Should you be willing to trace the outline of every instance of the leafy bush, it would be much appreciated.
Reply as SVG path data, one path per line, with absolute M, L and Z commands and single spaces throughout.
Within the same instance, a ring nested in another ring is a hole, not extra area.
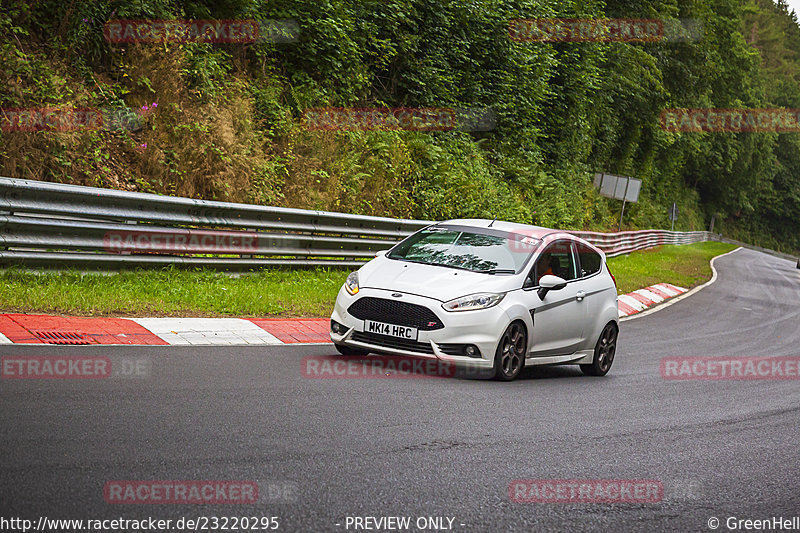
M 78 2 L 9 0 L 0 13 L 0 103 L 1 107 L 89 106 L 132 117 L 135 127 L 73 132 L 0 132 L 0 170 L 5 175 L 307 208 L 418 218 L 493 217 L 561 228 L 616 229 L 621 204 L 599 196 L 590 183 L 597 170 L 642 178 L 640 202 L 626 206 L 623 227 L 670 227 L 666 211 L 675 201 L 681 213 L 675 229 L 704 229 L 714 216 L 719 230 L 787 249 L 800 248 L 800 142 L 796 133 L 673 133 L 660 129 L 660 110 L 677 107 L 800 107 L 800 28 L 785 4 L 765 0 L 698 2 L 563 1 L 461 2 L 454 0 L 236 0 L 221 4 L 203 0 L 146 0 L 124 3 L 101 0 Z M 102 37 L 103 24 L 114 18 L 236 18 L 293 20 L 300 36 L 291 42 L 110 44 Z M 508 20 L 521 17 L 624 18 L 693 19 L 702 22 L 702 36 L 684 41 L 592 43 L 534 43 L 513 41 L 508 34 Z M 433 133 L 388 131 L 310 132 L 302 121 L 305 109 L 326 106 L 387 107 L 444 107 L 490 111 L 496 122 L 490 131 Z

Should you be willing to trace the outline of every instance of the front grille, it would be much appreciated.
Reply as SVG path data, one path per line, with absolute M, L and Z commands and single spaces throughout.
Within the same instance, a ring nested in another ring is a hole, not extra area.
M 353 332 L 350 340 L 381 347 L 388 348 L 398 349 L 412 352 L 428 354 L 434 354 L 431 344 L 372 333 L 362 332 Z
M 377 321 L 415 328 L 427 331 L 440 329 L 444 327 L 441 321 L 432 310 L 424 306 L 400 301 L 371 297 L 362 297 L 349 307 L 348 313 L 357 319 Z

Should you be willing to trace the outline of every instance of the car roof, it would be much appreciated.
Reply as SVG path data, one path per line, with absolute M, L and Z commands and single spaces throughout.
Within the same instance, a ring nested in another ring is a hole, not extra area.
M 605 253 L 595 245 L 578 236 L 560 230 L 525 224 L 497 220 L 493 221 L 488 219 L 454 219 L 436 223 L 444 225 L 456 225 L 480 228 L 487 228 L 491 222 L 492 228 L 538 239 L 549 243 L 558 239 L 567 239 L 580 242 L 587 245 L 605 258 Z
M 462 226 L 480 228 L 487 228 L 491 222 L 491 228 L 538 239 L 544 242 L 546 247 L 550 243 L 558 239 L 567 239 L 579 242 L 588 246 L 603 257 L 604 262 L 606 257 L 605 252 L 594 244 L 576 235 L 571 234 L 564 231 L 538 226 L 497 220 L 481 219 L 452 219 L 431 224 L 432 226 L 441 225 L 447 225 Z
M 525 224 L 502 221 L 498 220 L 494 221 L 487 219 L 454 219 L 440 222 L 437 224 L 448 225 L 458 225 L 479 228 L 487 228 L 491 222 L 491 228 L 540 239 L 553 234 L 558 234 L 567 237 L 573 237 L 572 235 L 553 229 L 537 226 Z

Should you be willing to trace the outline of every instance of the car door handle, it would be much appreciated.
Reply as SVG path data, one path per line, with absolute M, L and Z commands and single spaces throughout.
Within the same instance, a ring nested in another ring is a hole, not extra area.
M 576 293 L 576 297 L 577 301 L 582 301 L 586 295 L 585 291 L 581 290 Z

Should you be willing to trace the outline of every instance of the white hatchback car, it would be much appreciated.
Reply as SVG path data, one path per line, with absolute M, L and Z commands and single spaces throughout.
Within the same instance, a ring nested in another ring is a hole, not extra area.
M 369 352 L 434 358 L 489 371 L 500 380 L 513 380 L 525 365 L 576 364 L 588 375 L 604 376 L 613 364 L 618 334 L 617 285 L 606 264 L 604 253 L 584 240 L 564 232 L 528 225 L 479 219 L 463 219 L 433 224 L 411 235 L 349 275 L 338 294 L 331 320 L 331 340 L 342 355 L 365 355 Z

